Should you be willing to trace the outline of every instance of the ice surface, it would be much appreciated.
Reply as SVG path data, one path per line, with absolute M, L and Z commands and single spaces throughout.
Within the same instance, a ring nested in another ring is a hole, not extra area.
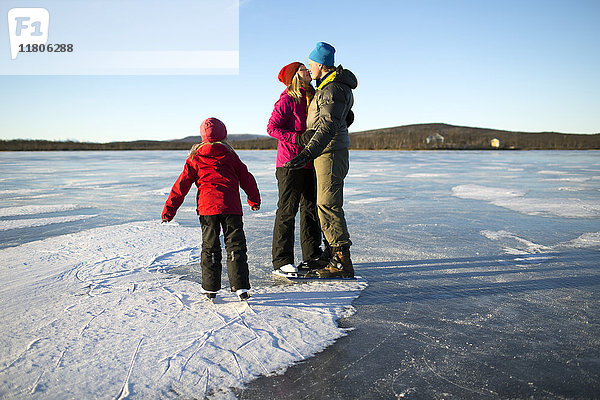
M 351 152 L 351 169 L 345 183 L 345 211 L 353 243 L 352 256 L 358 274 L 370 281 L 289 284 L 272 280 L 270 252 L 277 198 L 274 151 L 238 152 L 257 178 L 263 201 L 260 212 L 251 212 L 243 201 L 253 298 L 245 305 L 228 292 L 226 274 L 216 303 L 207 302 L 199 293 L 200 229 L 195 210 L 193 189 L 171 225 L 158 223 L 169 188 L 181 171 L 187 152 L 133 152 L 3 153 L 0 165 L 0 280 L 0 325 L 0 398 L 252 398 L 317 398 L 325 387 L 332 398 L 398 398 L 557 397 L 589 397 L 600 385 L 597 378 L 599 297 L 598 254 L 600 247 L 600 159 L 597 152 Z

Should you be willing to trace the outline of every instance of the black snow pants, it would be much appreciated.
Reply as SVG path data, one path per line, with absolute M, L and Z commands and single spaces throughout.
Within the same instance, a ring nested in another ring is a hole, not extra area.
M 317 259 L 321 254 L 321 233 L 316 204 L 316 177 L 313 169 L 290 170 L 286 168 L 278 167 L 276 171 L 279 195 L 278 204 L 273 232 L 272 255 L 272 262 L 275 270 L 284 265 L 294 263 L 295 217 L 300 207 L 300 241 L 303 260 Z
M 222 257 L 220 239 L 221 226 L 223 230 L 227 259 L 227 270 L 231 292 L 240 289 L 250 289 L 246 239 L 244 233 L 242 215 L 233 215 L 221 214 L 221 215 L 199 216 L 202 229 L 202 249 L 201 256 L 202 278 L 202 288 L 208 291 L 218 291 L 221 287 Z

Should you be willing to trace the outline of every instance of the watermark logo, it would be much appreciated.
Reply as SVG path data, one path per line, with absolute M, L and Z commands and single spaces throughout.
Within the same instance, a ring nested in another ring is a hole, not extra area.
M 13 8 L 8 11 L 8 22 L 10 42 L 11 59 L 15 59 L 24 46 L 30 45 L 44 45 L 48 42 L 49 19 L 49 13 L 47 9 L 43 8 Z
M 0 1 L 0 15 L 9 16 L 0 18 L 0 33 L 8 31 L 10 40 L 0 40 L 0 75 L 164 75 L 237 74 L 239 70 L 239 0 L 169 0 L 169 7 L 164 7 L 164 2 L 141 0 L 102 0 L 102 7 L 98 6 L 96 1 L 44 0 L 39 7 L 12 7 L 16 2 Z M 52 35 L 49 34 L 50 12 L 53 16 Z M 135 15 L 136 24 L 128 23 L 130 15 Z M 86 29 L 79 29 L 81 20 L 85 21 Z M 199 24 L 198 16 L 209 16 Z M 91 12 L 95 18 L 88 18 Z M 78 21 L 74 25 L 68 21 Z

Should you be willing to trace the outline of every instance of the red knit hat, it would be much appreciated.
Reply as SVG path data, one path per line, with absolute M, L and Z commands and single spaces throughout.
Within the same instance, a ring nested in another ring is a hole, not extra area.
M 200 132 L 203 142 L 217 142 L 221 141 L 225 139 L 227 135 L 227 131 L 225 126 L 223 122 L 216 118 L 212 117 L 203 121 L 200 126 Z
M 299 68 L 302 63 L 298 62 L 293 62 L 283 67 L 279 73 L 278 78 L 278 79 L 287 86 L 291 85 L 292 80 Z

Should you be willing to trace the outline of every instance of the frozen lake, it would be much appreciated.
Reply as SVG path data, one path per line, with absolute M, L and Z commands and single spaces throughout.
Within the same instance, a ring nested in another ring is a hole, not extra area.
M 272 281 L 270 259 L 271 234 L 277 198 L 274 151 L 239 151 L 240 156 L 257 179 L 263 201 L 260 212 L 244 210 L 253 296 L 247 307 L 237 302 L 223 289 L 218 304 L 204 302 L 197 290 L 200 233 L 192 191 L 172 224 L 159 225 L 160 212 L 172 184 L 181 171 L 187 152 L 98 152 L 0 153 L 0 267 L 3 334 L 0 343 L 0 398 L 186 398 L 190 397 L 289 398 L 416 398 L 595 397 L 600 390 L 600 256 L 600 152 L 395 152 L 353 151 L 345 191 L 345 209 L 353 244 L 353 260 L 360 279 L 354 282 L 287 285 Z

